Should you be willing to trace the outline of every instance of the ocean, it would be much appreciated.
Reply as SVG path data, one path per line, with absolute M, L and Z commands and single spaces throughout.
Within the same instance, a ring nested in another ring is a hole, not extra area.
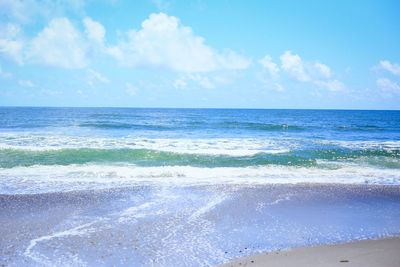
M 0 113 L 0 222 L 4 227 L 1 231 L 0 252 L 6 265 L 59 266 L 213 266 L 250 253 L 302 246 L 396 235 L 400 232 L 400 111 L 211 109 L 103 108 L 51 108 L 1 107 Z

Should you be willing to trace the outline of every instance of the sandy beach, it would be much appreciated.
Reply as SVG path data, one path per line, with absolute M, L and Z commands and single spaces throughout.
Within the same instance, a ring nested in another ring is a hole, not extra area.
M 372 264 L 375 258 L 389 265 L 361 265 L 366 266 L 400 266 L 396 252 L 400 251 L 400 239 L 387 239 L 383 241 L 368 241 L 361 246 L 355 245 L 333 246 L 310 248 L 316 253 L 308 253 L 309 248 L 275 254 L 251 256 L 261 251 L 282 251 L 288 248 L 316 246 L 320 244 L 337 244 L 362 239 L 370 239 L 399 235 L 400 190 L 392 186 L 328 185 L 299 185 L 246 186 L 242 185 L 220 186 L 163 187 L 143 186 L 106 190 L 75 191 L 59 193 L 0 195 L 0 265 L 12 266 L 216 266 L 243 257 L 252 257 L 234 262 L 233 266 L 244 264 L 263 264 L 264 256 L 274 266 L 337 266 L 333 265 L 317 265 L 328 260 L 334 265 L 345 259 L 346 267 L 364 260 Z M 299 265 L 298 259 L 304 260 L 304 265 Z
M 305 248 L 299 248 L 291 250 L 271 252 L 258 254 L 238 259 L 220 266 L 223 267 L 248 266 L 260 267 L 263 266 L 273 267 L 278 266 L 292 267 L 290 266 L 303 267 L 313 266 L 318 267 L 344 266 L 351 267 L 393 267 L 400 266 L 400 237 L 389 238 L 374 240 L 365 240 L 343 244 L 318 246 Z

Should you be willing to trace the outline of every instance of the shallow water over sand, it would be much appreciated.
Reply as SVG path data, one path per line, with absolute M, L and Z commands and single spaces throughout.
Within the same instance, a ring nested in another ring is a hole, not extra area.
M 121 189 L 26 195 L 1 195 L 0 200 L 0 222 L 2 226 L 0 233 L 0 245 L 1 263 L 10 266 L 29 265 L 34 266 L 212 266 L 239 257 L 262 251 L 379 237 L 400 234 L 400 190 L 394 186 L 292 185 L 262 185 L 254 186 L 232 185 L 215 185 L 211 186 L 146 186 Z

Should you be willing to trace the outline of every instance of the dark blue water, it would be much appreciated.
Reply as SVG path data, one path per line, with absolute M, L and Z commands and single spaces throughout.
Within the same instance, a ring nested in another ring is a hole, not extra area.
M 145 134 L 157 137 L 163 135 L 185 137 L 252 137 L 257 136 L 261 137 L 280 136 L 344 140 L 400 140 L 400 111 L 362 111 L 340 110 L 270 110 L 228 109 L 152 109 L 114 108 L 10 108 L 0 108 L 0 129 L 4 131 L 31 130 L 31 131 L 68 129 L 69 132 L 95 132 L 106 135 L 138 135 Z

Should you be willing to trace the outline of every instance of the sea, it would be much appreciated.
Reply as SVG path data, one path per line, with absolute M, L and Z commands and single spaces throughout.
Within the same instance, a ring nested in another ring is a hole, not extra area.
M 272 251 L 296 247 L 398 235 L 400 231 L 400 111 L 339 110 L 216 109 L 127 108 L 0 107 L 0 222 L 3 226 L 0 232 L 0 257 L 6 266 L 162 266 L 214 266 L 242 256 L 264 251 Z

